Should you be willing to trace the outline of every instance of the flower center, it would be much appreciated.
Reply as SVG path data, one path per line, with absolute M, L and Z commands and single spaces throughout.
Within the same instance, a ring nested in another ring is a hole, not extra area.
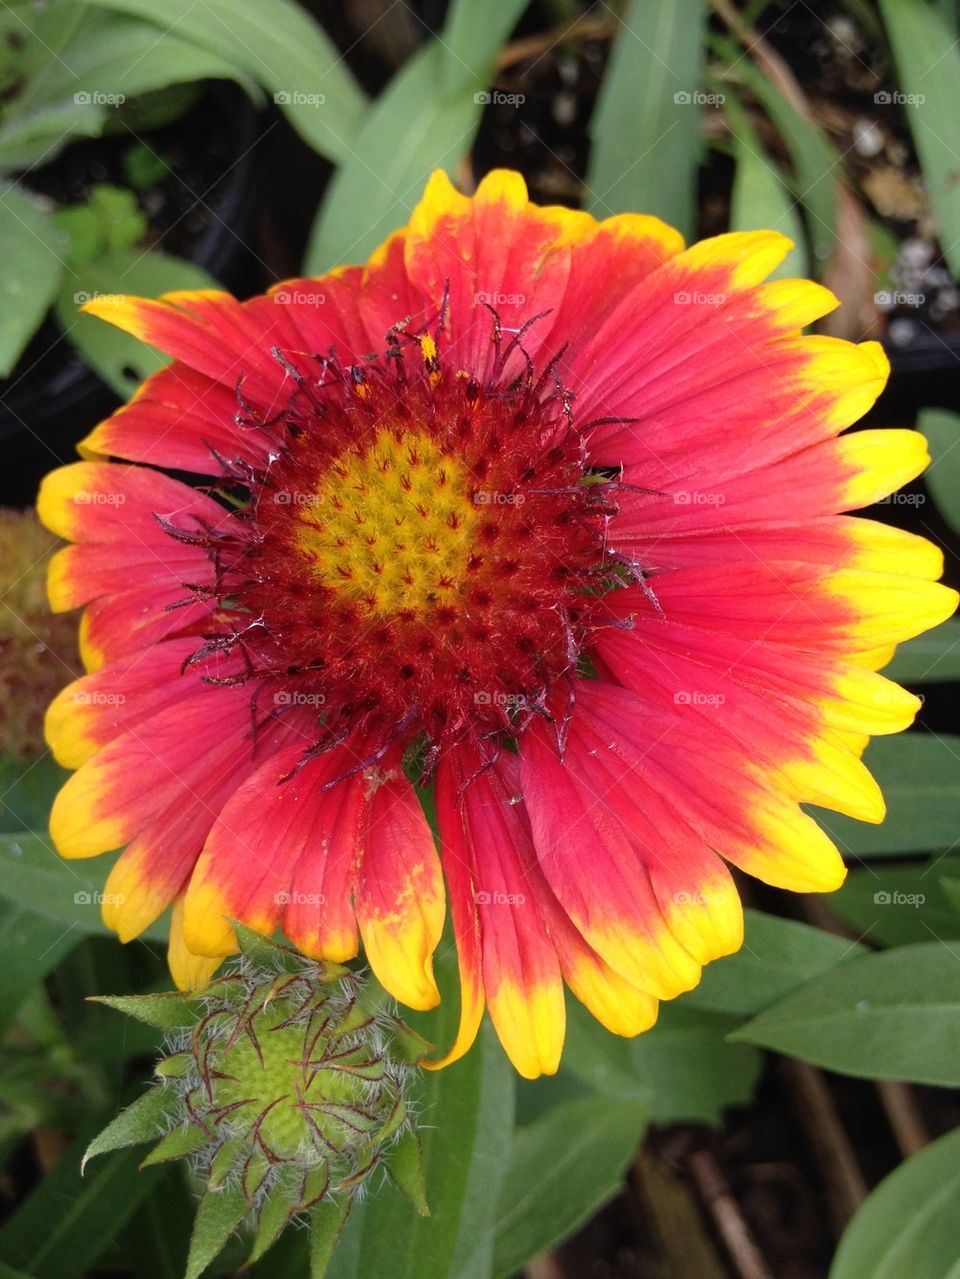
M 372 440 L 336 457 L 314 493 L 298 511 L 297 542 L 319 584 L 354 602 L 367 614 L 387 618 L 408 609 L 422 616 L 439 606 L 453 603 L 462 587 L 477 517 L 467 470 L 461 461 L 445 451 L 424 431 L 392 430 L 381 429 Z

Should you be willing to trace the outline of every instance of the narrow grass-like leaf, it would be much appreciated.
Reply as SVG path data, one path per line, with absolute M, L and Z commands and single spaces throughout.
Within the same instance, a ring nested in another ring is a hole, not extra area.
M 706 6 L 699 0 L 680 0 L 672 5 L 657 0 L 631 0 L 623 14 L 591 124 L 591 150 L 586 179 L 586 206 L 599 217 L 626 210 L 657 215 L 691 238 L 696 226 L 696 181 L 701 150 L 700 121 L 703 110 L 716 110 L 716 104 L 705 102 L 701 91 Z

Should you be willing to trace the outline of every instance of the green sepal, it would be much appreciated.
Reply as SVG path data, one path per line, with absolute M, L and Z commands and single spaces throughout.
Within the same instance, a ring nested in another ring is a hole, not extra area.
M 239 949 L 244 958 L 257 966 L 268 970 L 280 966 L 285 968 L 290 967 L 291 951 L 273 940 L 258 933 L 239 921 L 232 919 Z
M 390 1178 L 412 1203 L 421 1216 L 430 1216 L 426 1195 L 423 1152 L 419 1134 L 413 1129 L 407 1129 L 388 1150 L 382 1152 L 380 1159 Z
M 210 1172 L 207 1181 L 207 1185 L 210 1190 L 219 1190 L 237 1165 L 245 1147 L 245 1143 L 243 1137 L 234 1137 L 224 1142 L 211 1161 Z
M 304 1177 L 300 1199 L 300 1210 L 312 1208 L 325 1196 L 329 1188 L 329 1167 L 325 1164 L 321 1164 L 307 1172 Z
M 178 1127 L 167 1133 L 142 1162 L 141 1168 L 192 1155 L 210 1141 L 210 1135 L 194 1124 Z
M 403 1125 L 407 1117 L 407 1109 L 402 1096 L 398 1095 L 392 1112 L 383 1127 L 374 1137 L 374 1141 L 379 1145 L 389 1140 Z
M 217 1256 L 233 1233 L 240 1225 L 248 1211 L 248 1205 L 240 1187 L 215 1191 L 207 1191 L 200 1202 L 191 1238 L 185 1279 L 196 1279 Z
M 404 1062 L 412 1065 L 419 1064 L 432 1049 L 433 1045 L 404 1023 L 392 1018 L 384 1029 L 392 1054 Z
M 310 1279 L 325 1279 L 330 1263 L 351 1211 L 352 1202 L 350 1198 L 327 1197 L 312 1210 L 310 1217 Z
M 264 1183 L 273 1166 L 270 1160 L 259 1150 L 254 1150 L 250 1155 L 244 1166 L 241 1177 L 241 1182 L 244 1193 L 248 1201 L 252 1201 Z
M 155 1073 L 159 1078 L 164 1080 L 181 1078 L 194 1067 L 194 1059 L 191 1053 L 185 1050 L 174 1053 L 167 1057 L 162 1059 L 156 1064 Z
M 172 1032 L 190 1027 L 197 1021 L 197 1012 L 189 997 L 177 992 L 166 992 L 158 994 L 123 996 L 89 996 L 90 1001 L 104 1004 L 163 1031 Z
M 246 1265 L 251 1265 L 261 1257 L 276 1240 L 290 1218 L 299 1208 L 303 1174 L 288 1165 L 283 1167 L 278 1178 L 266 1193 L 260 1212 L 252 1249 Z
M 81 1176 L 88 1161 L 98 1155 L 129 1146 L 152 1140 L 167 1126 L 173 1106 L 170 1092 L 159 1085 L 153 1087 L 114 1118 L 88 1145 L 81 1164 Z
M 317 1058 L 317 1065 L 322 1061 L 322 1068 L 326 1070 L 334 1070 L 349 1074 L 354 1077 L 367 1080 L 381 1080 L 385 1073 L 385 1063 L 383 1058 L 372 1054 L 368 1046 L 360 1044 L 349 1052 L 335 1058 Z

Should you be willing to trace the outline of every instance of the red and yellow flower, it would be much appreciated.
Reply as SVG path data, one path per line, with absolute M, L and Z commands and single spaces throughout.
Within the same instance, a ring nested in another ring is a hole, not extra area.
M 904 729 L 918 704 L 877 672 L 897 643 L 948 617 L 957 597 L 940 584 L 941 554 L 919 537 L 841 513 L 868 505 L 919 474 L 927 460 L 923 437 L 906 429 L 842 433 L 872 405 L 888 374 L 880 346 L 801 334 L 836 301 L 816 283 L 766 279 L 791 246 L 776 232 L 729 233 L 685 249 L 678 234 L 651 216 L 622 215 L 600 222 L 581 212 L 531 205 L 516 173 L 492 172 L 469 199 L 436 173 L 410 219 L 366 264 L 287 283 L 244 304 L 218 291 L 95 300 L 85 307 L 174 357 L 81 445 L 84 460 L 50 474 L 39 497 L 44 522 L 71 543 L 51 565 L 50 595 L 57 611 L 84 607 L 80 638 L 89 673 L 63 691 L 48 712 L 48 741 L 72 775 L 52 809 L 51 834 L 66 858 L 124 848 L 107 881 L 105 919 L 126 941 L 173 903 L 170 964 L 181 986 L 199 985 L 236 945 L 230 919 L 288 936 L 306 955 L 341 962 L 363 950 L 381 983 L 402 1003 L 424 1010 L 439 999 L 431 965 L 449 899 L 462 977 L 461 1027 L 451 1058 L 470 1046 L 485 1005 L 516 1068 L 529 1077 L 556 1069 L 564 1033 L 564 982 L 611 1031 L 632 1036 L 653 1024 L 658 1003 L 696 985 L 703 964 L 741 945 L 741 907 L 727 862 L 780 887 L 833 890 L 845 875 L 839 852 L 801 804 L 813 803 L 877 823 L 884 802 L 860 755 L 869 735 Z M 420 800 L 432 784 L 440 854 Z

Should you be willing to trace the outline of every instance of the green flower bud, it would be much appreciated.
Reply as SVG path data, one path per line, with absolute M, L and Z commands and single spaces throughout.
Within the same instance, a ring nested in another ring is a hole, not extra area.
M 144 1165 L 185 1157 L 205 1184 L 191 1243 L 186 1279 L 194 1279 L 212 1261 L 234 1231 L 244 1225 L 254 1232 L 251 1262 L 263 1254 L 292 1218 L 310 1216 L 314 1277 L 322 1275 L 353 1202 L 379 1167 L 407 1194 L 421 1213 L 426 1213 L 420 1143 L 405 1099 L 410 1079 L 428 1045 L 388 1011 L 383 994 L 347 968 L 312 961 L 238 926 L 241 954 L 233 968 L 200 993 L 104 998 L 104 1002 L 168 1032 L 171 1052 L 156 1067 L 160 1082 L 117 1117 L 89 1146 L 84 1160 L 106 1151 L 160 1137 Z

